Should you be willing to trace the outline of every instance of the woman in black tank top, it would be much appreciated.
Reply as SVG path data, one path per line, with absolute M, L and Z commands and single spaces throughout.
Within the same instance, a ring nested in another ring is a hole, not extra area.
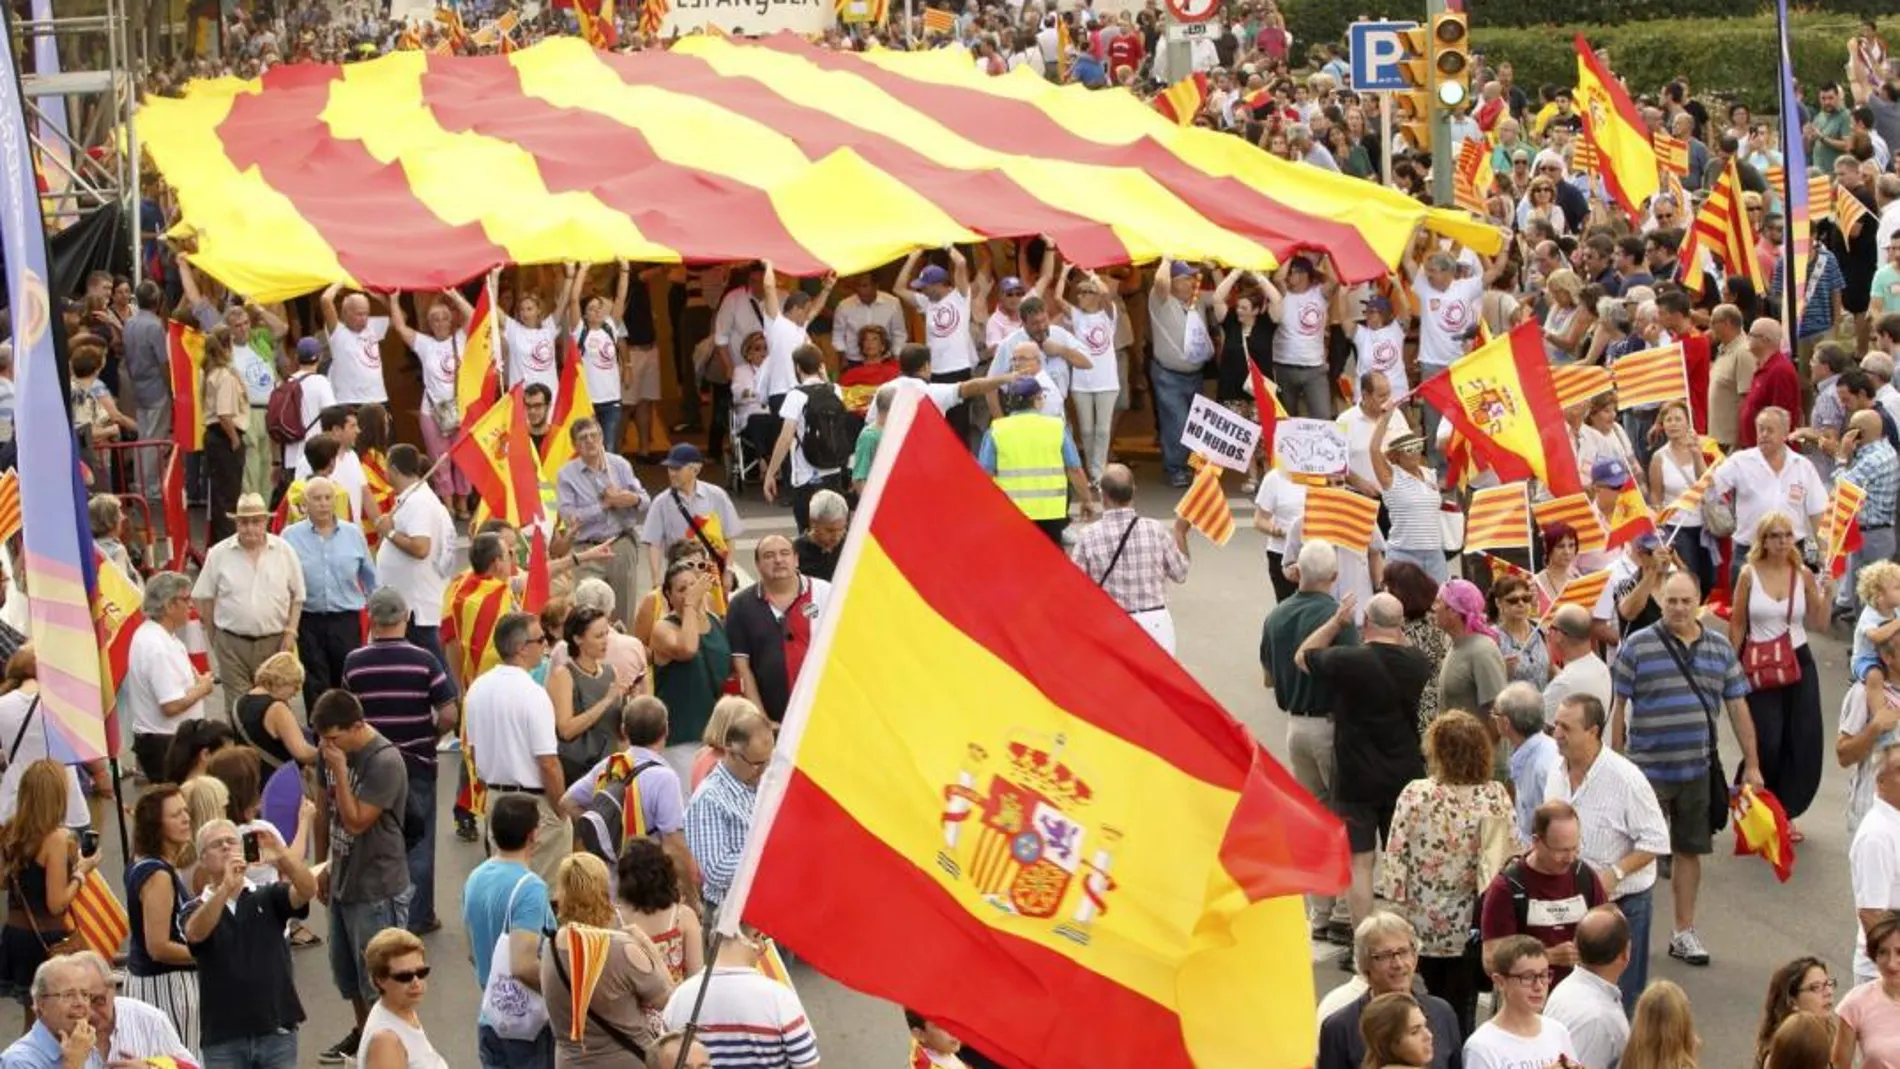
M 294 653 L 279 652 L 266 660 L 254 674 L 254 686 L 236 702 L 234 719 L 241 739 L 256 748 L 266 768 L 273 770 L 286 763 L 313 764 L 318 751 L 309 741 L 288 702 L 302 689 L 305 673 Z

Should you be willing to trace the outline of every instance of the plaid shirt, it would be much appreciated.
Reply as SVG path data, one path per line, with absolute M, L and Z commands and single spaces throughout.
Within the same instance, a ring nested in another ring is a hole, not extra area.
M 703 879 L 703 893 L 708 906 L 715 906 L 725 899 L 745 849 L 757 793 L 756 787 L 739 781 L 722 762 L 716 765 L 694 794 L 685 811 L 685 839 L 690 852 L 700 867 Z
M 1166 582 L 1181 583 L 1187 579 L 1189 562 L 1162 521 L 1139 517 L 1131 507 L 1108 509 L 1100 521 L 1085 528 L 1072 548 L 1072 558 L 1126 613 L 1166 608 Z M 1111 573 L 1107 570 L 1125 533 L 1127 544 Z
M 1895 471 L 1900 459 L 1890 443 L 1882 438 L 1859 446 L 1850 464 L 1836 474 L 1836 481 L 1844 478 L 1861 487 L 1867 493 L 1859 517 L 1863 528 L 1889 526 L 1895 521 L 1896 499 L 1900 494 L 1900 472 Z

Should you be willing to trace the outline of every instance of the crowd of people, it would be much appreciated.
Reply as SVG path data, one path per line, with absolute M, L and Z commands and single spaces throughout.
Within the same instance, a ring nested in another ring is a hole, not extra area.
M 119 709 L 139 774 L 123 890 L 133 929 L 124 973 L 69 945 L 74 897 L 97 866 L 106 769 L 55 764 L 31 728 L 39 683 L 32 644 L 1 624 L 0 743 L 12 739 L 0 803 L 10 913 L 0 935 L 0 982 L 27 1007 L 28 1033 L 0 1057 L 7 1069 L 171 1054 L 215 1066 L 296 1066 L 304 1014 L 292 950 L 321 943 L 358 1027 L 316 1056 L 373 1067 L 446 1065 L 420 1023 L 437 912 L 437 798 L 454 790 L 457 848 L 487 853 L 459 890 L 478 988 L 445 996 L 480 1008 L 474 1041 L 483 1067 L 673 1065 L 693 1017 L 688 1066 L 817 1065 L 818 1039 L 761 932 L 709 935 L 745 848 L 754 799 L 894 403 L 910 391 L 938 408 L 998 486 L 1164 649 L 1176 642 L 1167 596 L 1190 572 L 1190 527 L 1137 513 L 1135 467 L 1151 422 L 1161 481 L 1186 488 L 1196 462 L 1181 436 L 1196 395 L 1258 420 L 1255 370 L 1292 415 L 1336 422 L 1348 450 L 1345 471 L 1295 476 L 1261 456 L 1243 476 L 1273 593 L 1259 649 L 1294 775 L 1345 823 L 1353 864 L 1346 894 L 1308 902 L 1313 939 L 1343 946 L 1351 978 L 1320 1002 L 1318 1066 L 1693 1066 L 1699 1041 L 1682 988 L 1648 976 L 1652 945 L 1693 967 L 1715 959 L 1695 925 L 1703 864 L 1736 785 L 1773 793 L 1799 843 L 1829 755 L 1812 634 L 1843 623 L 1854 645 L 1832 756 L 1849 774 L 1855 987 L 1842 997 L 1823 959 L 1793 961 L 1770 978 L 1755 1062 L 1782 1069 L 1890 1062 L 1900 976 L 1900 579 L 1892 527 L 1900 481 L 1900 172 L 1900 85 L 1872 24 L 1848 43 L 1844 85 L 1824 80 L 1801 126 L 1811 160 L 1869 215 L 1820 223 L 1794 336 L 1777 319 L 1785 256 L 1776 124 L 1672 82 L 1638 98 L 1648 127 L 1686 142 L 1689 169 L 1631 219 L 1588 165 L 1570 88 L 1516 86 L 1509 62 L 1479 65 L 1477 106 L 1429 156 L 1379 127 L 1330 44 L 1299 54 L 1270 2 L 1238 5 L 1189 55 L 1210 86 L 1193 121 L 1295 160 L 1418 193 L 1470 137 L 1489 146 L 1496 186 L 1481 193 L 1502 248 L 1489 257 L 1421 231 L 1390 279 L 1344 283 L 1322 249 L 1303 250 L 1270 274 L 1182 262 L 1088 270 L 1044 234 L 930 251 L 846 279 L 791 280 L 765 262 L 719 266 L 555 265 L 494 274 L 503 386 L 520 386 L 536 449 L 565 436 L 574 458 L 552 479 L 551 597 L 529 606 L 529 535 L 491 518 L 446 452 L 462 424 L 455 388 L 476 288 L 407 295 L 342 291 L 263 308 L 193 273 L 189 243 L 154 242 L 145 282 L 95 274 L 68 313 L 74 428 L 93 479 L 92 533 L 144 596 Z M 1621 406 L 1612 390 L 1574 399 L 1564 413 L 1592 524 L 1544 522 L 1523 553 L 1463 554 L 1442 518 L 1498 478 L 1453 448 L 1450 423 L 1410 395 L 1490 334 L 1536 322 L 1553 368 L 1608 368 L 1646 349 L 1681 346 L 1686 396 L 1656 405 Z M 833 47 L 965 44 L 984 70 L 1154 91 L 1172 80 L 1157 12 L 1046 15 L 1034 5 L 831 37 Z M 166 320 L 204 330 L 204 446 L 191 487 L 203 490 L 211 543 L 195 576 L 163 569 L 121 501 L 160 502 L 160 452 L 115 463 L 112 444 L 171 440 Z M 234 14 L 222 59 L 153 73 L 150 85 L 407 48 L 405 30 L 368 13 Z M 1766 291 L 1732 270 L 1690 291 L 1677 255 L 1698 202 L 1734 161 Z M 1376 499 L 1381 515 L 1364 549 L 1306 536 L 1307 492 L 1324 484 Z M 1833 485 L 1862 489 L 1858 546 L 1836 579 L 1821 538 Z M 790 510 L 797 537 L 768 532 L 737 562 L 746 525 L 729 494 L 749 483 Z M 989 1064 L 924 1015 L 909 1013 L 914 1065 Z M 595 417 L 556 426 L 568 338 Z M 1664 520 L 1612 550 L 1601 535 L 1632 493 Z M 264 818 L 264 786 L 285 769 L 309 800 L 282 824 Z M 516 44 L 567 29 L 551 14 L 519 21 Z M 201 620 L 215 677 L 186 644 Z M 1575 581 L 1602 574 L 1601 595 L 1578 600 Z

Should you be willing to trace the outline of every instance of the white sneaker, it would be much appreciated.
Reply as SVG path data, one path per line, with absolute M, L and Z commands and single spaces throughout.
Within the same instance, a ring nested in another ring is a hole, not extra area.
M 1690 928 L 1673 933 L 1668 950 L 1669 955 L 1692 966 L 1706 966 L 1710 964 L 1711 957 L 1694 929 Z

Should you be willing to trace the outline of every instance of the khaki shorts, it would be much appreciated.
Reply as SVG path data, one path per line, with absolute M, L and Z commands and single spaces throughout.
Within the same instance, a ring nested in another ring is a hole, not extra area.
M 1684 855 L 1707 855 L 1713 853 L 1710 806 L 1710 786 L 1707 772 L 1692 780 L 1684 782 L 1651 782 L 1664 817 L 1669 826 L 1672 853 Z

